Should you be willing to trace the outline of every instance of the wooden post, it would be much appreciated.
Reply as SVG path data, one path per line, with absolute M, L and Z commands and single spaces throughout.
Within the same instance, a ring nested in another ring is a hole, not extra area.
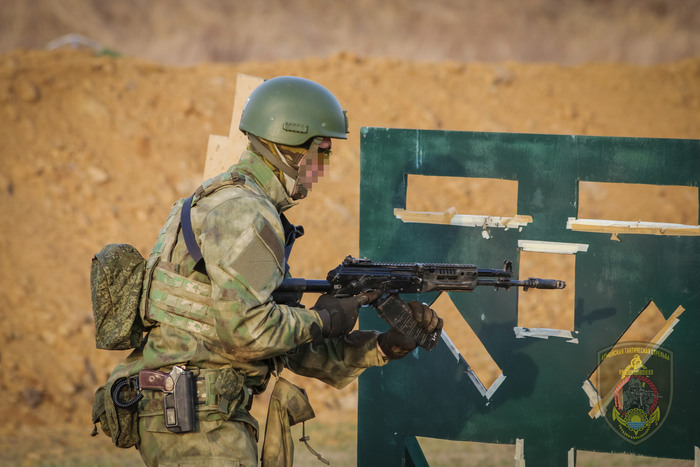
M 240 118 L 245 104 L 252 91 L 265 80 L 257 77 L 241 74 L 237 75 L 236 87 L 230 131 L 228 136 L 214 135 L 210 135 L 208 142 L 203 178 L 205 180 L 214 176 L 226 170 L 232 165 L 237 162 L 240 155 L 245 149 L 247 145 L 247 138 L 239 129 Z

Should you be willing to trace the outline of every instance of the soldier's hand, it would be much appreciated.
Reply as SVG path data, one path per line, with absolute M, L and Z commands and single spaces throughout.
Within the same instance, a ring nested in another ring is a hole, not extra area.
M 382 353 L 391 360 L 399 359 L 411 352 L 418 346 L 415 340 L 402 334 L 400 331 L 394 328 L 390 328 L 389 331 L 380 334 L 377 341 L 379 347 Z
M 408 303 L 412 315 L 417 324 L 426 331 L 427 334 L 437 330 L 442 330 L 443 324 L 443 320 L 439 317 L 435 311 L 431 309 L 428 305 L 420 303 L 416 301 L 412 301 Z
M 338 337 L 348 333 L 353 329 L 357 320 L 360 306 L 376 301 L 379 297 L 380 293 L 376 291 L 369 291 L 352 297 L 342 298 L 338 298 L 328 294 L 321 295 L 312 309 L 318 313 L 322 323 L 321 330 L 311 328 L 314 335 L 314 341 L 318 341 L 319 334 L 323 337 Z
M 399 330 L 392 328 L 390 330 L 380 335 L 378 339 L 378 345 L 383 354 L 392 360 L 399 359 L 411 352 L 418 346 L 415 340 L 402 334 Z M 435 331 L 441 332 L 443 325 L 443 320 L 428 306 L 415 301 L 412 301 L 407 303 L 414 321 L 427 333 L 431 333 Z

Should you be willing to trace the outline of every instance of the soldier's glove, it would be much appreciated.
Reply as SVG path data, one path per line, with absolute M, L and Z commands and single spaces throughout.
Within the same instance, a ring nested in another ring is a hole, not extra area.
M 415 340 L 402 334 L 399 330 L 392 328 L 390 330 L 379 335 L 378 340 L 378 344 L 381 350 L 386 356 L 392 360 L 400 359 L 414 350 L 417 346 Z M 411 315 L 417 324 L 428 333 L 442 330 L 443 324 L 443 320 L 428 306 L 415 301 L 412 301 L 407 304 L 411 311 Z
M 322 323 L 321 329 L 314 323 L 311 328 L 311 333 L 316 344 L 320 343 L 323 338 L 330 338 L 342 336 L 350 332 L 354 327 L 358 317 L 360 306 L 374 302 L 380 297 L 381 293 L 377 291 L 368 291 L 351 297 L 343 298 L 339 298 L 326 294 L 321 295 L 312 309 L 318 313 Z

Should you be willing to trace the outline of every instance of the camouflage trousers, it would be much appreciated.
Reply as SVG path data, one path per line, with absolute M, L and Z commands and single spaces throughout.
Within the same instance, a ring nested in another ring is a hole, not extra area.
M 165 428 L 162 411 L 162 393 L 145 393 L 139 415 L 139 431 L 140 441 L 138 448 L 142 458 L 149 467 L 160 466 L 164 467 L 185 466 L 258 466 L 257 423 L 251 418 L 251 423 L 235 420 L 225 421 L 211 412 L 215 405 L 202 405 L 198 411 L 196 431 L 189 433 L 172 433 Z M 279 377 L 276 382 L 271 395 L 266 423 L 266 430 L 261 462 L 263 467 L 291 467 L 294 456 L 294 446 L 290 427 L 296 424 L 313 418 L 315 415 L 304 390 Z
M 257 436 L 254 428 L 247 423 L 236 421 L 213 421 L 199 420 L 197 431 L 189 433 L 172 433 L 165 429 L 162 414 L 153 416 L 140 417 L 139 424 L 140 443 L 138 447 L 142 458 L 147 466 L 173 467 L 178 466 L 208 466 L 215 467 L 258 466 L 258 457 Z

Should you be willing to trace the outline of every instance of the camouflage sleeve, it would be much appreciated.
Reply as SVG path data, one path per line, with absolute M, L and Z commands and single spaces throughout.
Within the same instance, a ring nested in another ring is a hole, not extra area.
M 241 189 L 243 196 L 230 197 L 222 201 L 213 195 L 210 202 L 221 201 L 207 210 L 203 220 L 200 239 L 202 252 L 212 284 L 212 298 L 218 336 L 225 350 L 241 361 L 258 360 L 282 354 L 299 345 L 311 341 L 310 324 L 321 322 L 316 311 L 274 304 L 270 299 L 270 295 L 281 283 L 284 273 L 284 253 L 283 230 L 279 216 L 274 208 L 266 199 L 247 194 Z
M 389 360 L 381 355 L 377 347 L 378 331 L 357 330 L 342 338 L 326 339 L 321 345 L 305 344 L 295 349 L 286 356 L 286 366 L 295 373 L 303 376 L 316 378 L 336 388 L 340 389 L 346 386 L 361 374 L 366 368 L 385 365 Z

